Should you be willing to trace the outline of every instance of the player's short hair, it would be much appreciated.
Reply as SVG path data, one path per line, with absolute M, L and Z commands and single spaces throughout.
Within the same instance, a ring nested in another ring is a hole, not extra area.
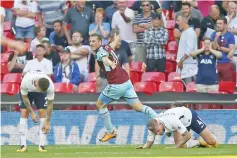
M 53 22 L 53 26 L 55 23 L 59 23 L 61 25 L 64 23 L 60 20 L 56 20 Z
M 104 18 L 105 16 L 105 10 L 102 8 L 97 8 L 95 14 L 101 13 Z
M 102 41 L 102 39 L 101 35 L 100 35 L 96 33 L 92 34 L 91 33 L 90 37 L 95 37 L 100 41 Z
M 118 28 L 116 27 L 114 28 L 113 28 L 109 34 L 109 38 L 113 38 L 116 32 L 117 36 L 118 34 L 119 36 L 120 32 Z
M 81 37 L 83 37 L 82 33 L 78 31 L 74 31 L 72 34 L 73 37 L 73 34 L 77 33 L 80 34 Z
M 35 48 L 41 48 L 45 49 L 45 46 L 43 44 L 39 44 L 35 46 L 37 47 Z
M 148 126 L 148 130 L 153 131 L 156 129 L 157 120 L 155 119 L 151 119 L 153 120 L 149 120 L 148 123 L 147 128 Z
M 225 23 L 223 24 L 227 24 L 227 19 L 224 17 L 220 17 L 216 20 L 221 20 Z
M 36 37 L 38 34 L 39 33 L 41 32 L 41 28 L 44 28 L 41 26 L 37 26 L 39 27 L 35 27 L 34 32 Z
M 38 84 L 39 88 L 43 91 L 45 91 L 49 88 L 49 84 L 50 84 L 48 79 L 46 78 L 41 78 L 38 80 Z

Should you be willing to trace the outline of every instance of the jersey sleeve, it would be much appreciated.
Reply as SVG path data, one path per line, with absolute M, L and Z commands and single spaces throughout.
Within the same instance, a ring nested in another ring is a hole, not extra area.
M 109 53 L 102 48 L 101 50 L 100 48 L 96 54 L 96 58 L 97 60 L 102 62 L 102 58 L 107 56 L 108 58 L 109 54 Z
M 156 135 L 152 132 L 149 130 L 148 131 L 147 141 L 155 141 L 155 137 Z
M 27 86 L 28 82 L 27 80 L 27 76 L 25 76 L 22 80 L 20 88 L 21 95 L 28 95 L 28 90 Z

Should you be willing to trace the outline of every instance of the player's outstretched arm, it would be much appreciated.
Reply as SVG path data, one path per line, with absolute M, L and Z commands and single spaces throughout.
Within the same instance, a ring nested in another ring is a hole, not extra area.
M 27 95 L 22 95 L 22 99 L 25 106 L 31 116 L 32 119 L 34 123 L 38 123 L 38 119 L 30 104 L 30 102 Z
M 45 123 L 43 127 L 43 129 L 46 135 L 49 131 L 50 129 L 50 122 L 52 114 L 53 108 L 53 100 L 48 100 L 47 103 L 47 115 Z
M 151 148 L 154 143 L 154 141 L 147 141 L 146 144 L 145 144 L 142 146 L 137 147 L 136 149 L 146 149 Z

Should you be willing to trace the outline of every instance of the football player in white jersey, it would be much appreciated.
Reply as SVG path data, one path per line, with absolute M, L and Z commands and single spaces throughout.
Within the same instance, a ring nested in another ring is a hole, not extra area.
M 19 127 L 20 137 L 20 148 L 16 151 L 19 152 L 23 152 L 27 151 L 26 139 L 26 135 L 28 130 L 28 115 L 30 114 L 31 117 L 35 124 L 39 121 L 35 113 L 32 109 L 31 105 L 34 100 L 34 102 L 38 110 L 40 120 L 39 137 L 40 143 L 39 141 L 39 146 L 38 151 L 41 152 L 46 152 L 44 145 L 45 145 L 46 138 L 46 134 L 49 132 L 50 128 L 50 121 L 52 113 L 53 107 L 53 102 L 55 93 L 54 92 L 54 85 L 50 77 L 45 74 L 41 72 L 35 71 L 31 71 L 27 72 L 22 80 L 20 90 L 20 94 L 21 104 L 20 102 L 21 115 Z
M 176 107 L 171 109 L 170 109 L 161 113 L 155 118 L 149 121 L 148 124 L 148 135 L 146 144 L 137 148 L 137 149 L 141 149 L 150 148 L 153 144 L 155 140 L 155 136 L 158 135 L 163 135 L 165 132 L 167 136 L 171 136 L 172 132 L 173 132 L 174 141 L 176 145 L 170 148 L 190 148 L 199 146 L 200 147 L 218 147 L 218 143 L 215 136 L 209 131 L 205 124 L 197 113 L 193 110 L 189 109 L 185 107 Z M 189 132 L 190 128 L 191 129 L 198 134 L 204 139 L 202 141 L 201 139 L 195 140 L 191 140 L 191 135 Z

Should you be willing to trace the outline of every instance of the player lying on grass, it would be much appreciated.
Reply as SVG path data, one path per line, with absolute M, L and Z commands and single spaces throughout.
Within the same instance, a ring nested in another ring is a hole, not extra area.
M 147 106 L 141 104 L 130 80 L 127 72 L 121 67 L 117 57 L 113 50 L 114 50 L 117 45 L 121 40 L 119 35 L 114 34 L 113 41 L 108 45 L 102 46 L 102 40 L 101 36 L 97 34 L 90 35 L 90 45 L 92 49 L 96 54 L 96 59 L 100 68 L 105 74 L 107 78 L 108 82 L 107 86 L 100 95 L 97 101 L 96 106 L 100 114 L 104 121 L 105 126 L 107 131 L 104 136 L 100 141 L 104 142 L 116 137 L 117 136 L 115 128 L 112 124 L 110 114 L 107 107 L 108 104 L 115 100 L 119 100 L 120 98 L 124 98 L 133 109 L 137 111 L 141 112 L 147 115 L 152 118 L 156 118 L 157 114 L 154 110 Z M 99 74 L 96 75 L 99 77 Z
M 155 136 L 158 135 L 163 135 L 165 132 L 167 136 L 171 136 L 171 135 L 173 131 L 174 143 L 175 141 L 175 146 L 170 148 L 190 148 L 199 146 L 202 147 L 206 147 L 208 148 L 212 146 L 214 147 L 218 147 L 218 143 L 215 137 L 208 129 L 205 124 L 197 113 L 193 110 L 189 109 L 185 107 L 177 107 L 170 109 L 161 113 L 155 118 L 149 121 L 148 124 L 148 135 L 146 144 L 137 148 L 137 149 L 141 149 L 150 148 L 153 144 L 155 140 Z M 204 141 L 200 139 L 196 140 L 191 140 L 191 135 L 189 131 L 191 129 L 198 134 L 204 139 Z
M 23 152 L 27 151 L 26 140 L 27 133 L 28 129 L 28 124 L 27 122 L 29 113 L 34 123 L 38 123 L 38 119 L 36 115 L 31 106 L 33 100 L 38 110 L 39 115 L 40 119 L 39 140 L 40 140 L 38 150 L 40 152 L 46 152 L 44 145 L 45 145 L 46 138 L 46 134 L 49 132 L 50 128 L 50 121 L 53 109 L 54 91 L 54 85 L 51 79 L 45 74 L 41 72 L 35 71 L 30 71 L 25 74 L 25 75 L 21 82 L 20 95 L 21 102 L 20 106 L 21 110 L 21 115 L 19 127 L 20 135 L 20 149 L 17 150 L 17 152 Z

